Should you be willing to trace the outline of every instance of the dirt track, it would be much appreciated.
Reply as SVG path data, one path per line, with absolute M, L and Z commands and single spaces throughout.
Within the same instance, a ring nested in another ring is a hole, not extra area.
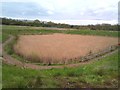
M 38 69 L 47 69 L 58 68 L 71 67 L 76 67 L 82 65 L 91 63 L 96 61 L 97 60 L 98 60 L 109 55 L 111 55 L 111 54 L 116 52 L 118 50 L 116 50 L 105 55 L 94 59 L 89 61 L 75 64 L 62 65 L 58 66 L 41 66 L 33 64 L 28 63 L 24 63 L 18 60 L 17 60 L 9 55 L 3 50 L 3 62 L 8 64 L 17 66 L 18 67 L 25 68 Z M 13 35 L 12 37 L 11 35 L 10 37 L 3 45 L 3 49 L 5 45 L 6 45 L 14 39 Z

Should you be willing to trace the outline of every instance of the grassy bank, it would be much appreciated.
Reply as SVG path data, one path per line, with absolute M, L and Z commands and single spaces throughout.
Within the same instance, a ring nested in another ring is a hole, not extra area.
M 41 87 L 45 88 L 56 87 L 105 87 L 109 88 L 113 87 L 117 87 L 118 81 L 118 53 L 116 53 L 114 54 L 106 57 L 98 61 L 94 62 L 90 64 L 80 66 L 77 68 L 72 68 L 56 69 L 44 70 L 40 70 L 22 69 L 14 66 L 3 64 L 3 87 L 6 88 L 6 87 L 9 88 L 14 87 L 18 88 L 23 87 Z

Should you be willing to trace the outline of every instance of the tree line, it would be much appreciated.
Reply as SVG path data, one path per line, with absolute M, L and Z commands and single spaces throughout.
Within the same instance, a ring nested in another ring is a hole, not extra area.
M 7 18 L 0 18 L 1 21 L 2 19 L 2 25 L 14 25 L 25 26 L 29 26 L 44 27 L 52 27 L 63 28 L 78 29 L 82 29 L 97 30 L 103 30 L 118 31 L 119 29 L 118 25 L 119 26 L 118 24 L 114 25 L 108 24 L 103 24 L 89 25 L 71 25 L 67 24 L 55 23 L 50 21 L 48 22 L 44 21 L 40 21 L 36 19 L 37 20 L 22 20 Z

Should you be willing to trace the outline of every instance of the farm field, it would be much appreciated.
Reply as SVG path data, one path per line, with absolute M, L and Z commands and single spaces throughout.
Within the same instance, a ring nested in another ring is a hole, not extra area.
M 14 45 L 14 49 L 17 54 L 21 55 L 26 58 L 31 59 L 32 59 L 32 62 L 37 62 L 48 63 L 48 62 L 52 64 L 56 64 L 57 63 L 62 64 L 67 63 L 74 62 L 80 59 L 80 57 L 82 57 L 88 55 L 90 53 L 97 53 L 109 47 L 114 45 L 118 45 L 118 40 L 117 38 L 105 37 L 100 36 L 78 35 L 66 34 L 62 34 L 54 33 L 56 34 L 42 35 L 23 35 L 19 36 L 17 43 Z
M 91 50 L 95 50 L 93 51 L 97 52 L 97 50 L 103 49 L 107 47 L 112 45 L 116 45 L 118 40 L 118 33 L 120 33 L 116 31 L 114 32 L 106 31 L 100 30 L 102 31 L 86 30 L 46 30 L 45 28 L 41 29 L 30 27 L 24 27 L 12 26 L 4 25 L 2 30 L 3 34 L 2 41 L 3 43 L 8 40 L 10 35 L 11 35 L 17 38 L 4 47 L 4 51 L 9 55 L 17 60 L 21 59 L 25 59 L 19 54 L 28 55 L 29 57 L 29 53 L 34 53 L 41 51 L 43 51 L 44 52 L 39 52 L 42 53 L 47 57 L 49 54 L 57 56 L 56 59 L 61 59 L 65 56 L 66 58 L 68 54 L 68 59 L 78 57 L 80 56 L 77 54 L 80 50 L 82 45 L 79 43 L 82 42 L 86 50 L 83 54 L 82 52 L 81 55 L 89 54 L 87 53 Z M 75 67 L 69 68 L 64 66 L 64 68 L 60 69 L 61 68 L 57 69 L 53 68 L 48 70 L 36 70 L 20 67 L 15 66 L 17 65 L 8 65 L 7 63 L 3 62 L 3 88 L 28 88 L 32 87 L 47 88 L 62 88 L 66 87 L 70 88 L 79 87 L 79 88 L 86 87 L 97 88 L 101 87 L 106 88 L 117 88 L 118 86 L 118 52 L 114 53 L 106 56 L 98 60 L 96 60 L 90 63 L 81 65 L 77 67 Z M 50 50 L 44 50 L 47 49 L 45 46 L 46 45 L 54 51 L 57 50 L 53 53 L 51 53 Z M 79 42 L 79 38 L 83 38 L 86 42 L 80 41 Z M 62 55 L 63 50 L 65 50 L 67 54 L 63 54 Z M 58 50 L 54 47 L 60 47 L 60 49 Z M 32 52 L 28 52 L 26 49 L 30 48 L 28 49 Z M 85 44 L 90 41 L 89 45 Z M 14 49 L 16 50 L 18 54 L 15 53 Z M 57 51 L 60 51 L 61 51 L 60 55 Z M 60 44 L 64 44 L 65 47 L 64 47 Z M 22 54 L 20 50 L 24 51 Z M 74 51 L 69 50 L 70 48 Z M 38 54 L 37 58 L 39 55 L 41 57 L 38 52 Z M 72 48 L 70 47 L 69 46 L 69 45 L 73 47 Z

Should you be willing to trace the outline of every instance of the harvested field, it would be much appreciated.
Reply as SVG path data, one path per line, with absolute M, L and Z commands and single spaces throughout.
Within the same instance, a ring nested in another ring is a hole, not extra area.
M 113 45 L 117 45 L 118 44 L 118 40 L 117 38 L 109 37 L 95 36 L 83 35 L 79 35 L 63 34 L 59 34 L 55 33 L 57 34 L 45 35 L 21 35 L 18 40 L 16 44 L 14 45 L 14 49 L 16 53 L 26 58 L 30 61 L 35 62 L 49 63 L 55 64 L 56 63 L 60 64 L 63 63 L 67 63 L 76 61 L 81 57 L 85 56 L 91 53 L 98 53 L 98 52 L 107 48 Z

